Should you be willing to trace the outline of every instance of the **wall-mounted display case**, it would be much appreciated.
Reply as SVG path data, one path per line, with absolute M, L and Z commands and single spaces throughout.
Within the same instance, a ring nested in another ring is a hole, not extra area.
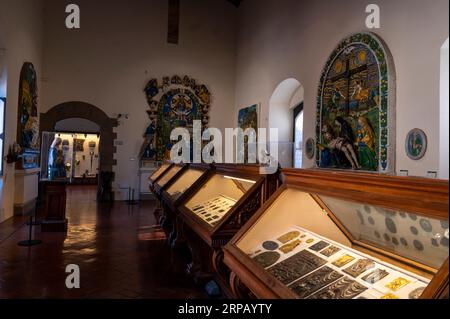
M 183 237 L 186 239 L 192 255 L 192 262 L 187 269 L 198 283 L 202 283 L 214 277 L 226 294 L 229 294 L 228 288 L 229 272 L 222 262 L 223 253 L 222 248 L 244 224 L 258 209 L 267 197 L 267 176 L 260 174 L 259 166 L 253 165 L 227 165 L 214 165 L 214 170 L 200 189 L 188 197 L 179 208 L 181 219 L 183 223 Z M 278 179 L 274 178 L 270 180 L 278 184 Z M 269 188 L 276 190 L 276 186 Z
M 448 297 L 448 259 L 449 255 L 448 196 L 448 182 L 426 179 L 314 170 L 283 170 L 286 182 L 236 235 L 225 248 L 225 262 L 233 272 L 232 288 L 235 297 L 241 297 L 244 292 L 240 287 L 245 286 L 258 298 L 345 299 L 407 299 Z

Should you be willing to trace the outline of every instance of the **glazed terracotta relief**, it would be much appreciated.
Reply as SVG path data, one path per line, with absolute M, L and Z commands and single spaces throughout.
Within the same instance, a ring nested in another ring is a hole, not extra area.
M 144 142 L 141 148 L 141 158 L 144 160 L 158 160 L 156 161 L 170 160 L 170 151 L 173 145 L 170 139 L 170 135 L 173 129 L 178 127 L 188 129 L 192 137 L 193 125 L 193 121 L 197 120 L 201 121 L 203 129 L 207 128 L 209 121 L 209 111 L 211 103 L 211 95 L 206 85 L 197 83 L 195 79 L 185 76 L 182 78 L 179 76 L 163 77 L 162 80 L 152 79 L 148 82 L 144 90 L 149 107 L 147 112 L 150 122 L 144 134 Z
M 342 41 L 332 53 L 325 66 L 320 81 L 317 103 L 317 116 L 316 135 L 317 147 L 316 158 L 317 166 L 323 168 L 351 169 L 356 170 L 386 172 L 394 170 L 394 149 L 395 122 L 394 103 L 395 99 L 394 76 L 393 66 L 386 47 L 377 36 L 367 33 L 361 33 L 353 35 Z

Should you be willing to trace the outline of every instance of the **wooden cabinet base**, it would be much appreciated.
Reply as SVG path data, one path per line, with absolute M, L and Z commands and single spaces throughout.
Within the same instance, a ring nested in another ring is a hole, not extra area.
M 40 183 L 41 192 L 43 200 L 43 220 L 41 226 L 41 232 L 63 232 L 67 231 L 66 206 L 66 189 L 67 181 L 64 180 L 60 181 L 54 181 L 42 180 Z
M 66 219 L 64 220 L 60 220 L 42 221 L 41 226 L 41 231 L 44 232 L 66 232 L 68 227 L 68 220 Z

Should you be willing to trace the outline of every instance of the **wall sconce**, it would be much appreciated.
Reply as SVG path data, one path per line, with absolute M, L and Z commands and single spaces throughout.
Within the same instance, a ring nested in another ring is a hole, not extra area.
M 129 114 L 118 114 L 117 116 L 117 120 L 129 119 Z
M 128 120 L 129 118 L 129 114 L 118 113 L 116 118 L 119 125 L 123 123 L 124 120 Z

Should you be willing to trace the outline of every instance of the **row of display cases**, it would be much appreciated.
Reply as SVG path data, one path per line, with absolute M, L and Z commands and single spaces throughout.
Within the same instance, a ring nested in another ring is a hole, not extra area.
M 286 169 L 273 175 L 261 175 L 258 166 L 228 165 L 181 165 L 165 164 L 151 178 L 150 184 L 160 200 L 164 212 L 162 222 L 166 229 L 171 247 L 188 246 L 192 257 L 188 270 L 200 284 L 214 277 L 226 295 L 237 298 L 379 299 L 448 298 L 448 243 L 449 239 L 448 216 L 448 181 L 326 170 L 298 170 Z
M 279 174 L 260 174 L 265 169 L 257 165 L 235 165 L 219 164 L 209 165 L 201 164 L 183 165 L 166 163 L 150 177 L 150 189 L 154 192 L 160 203 L 161 215 L 160 222 L 167 235 L 170 246 L 176 249 L 189 248 L 191 260 L 187 266 L 187 270 L 198 284 L 202 284 L 211 279 L 215 279 L 226 294 L 231 295 L 229 287 L 229 269 L 223 264 L 223 248 L 234 235 L 261 206 L 280 185 Z

